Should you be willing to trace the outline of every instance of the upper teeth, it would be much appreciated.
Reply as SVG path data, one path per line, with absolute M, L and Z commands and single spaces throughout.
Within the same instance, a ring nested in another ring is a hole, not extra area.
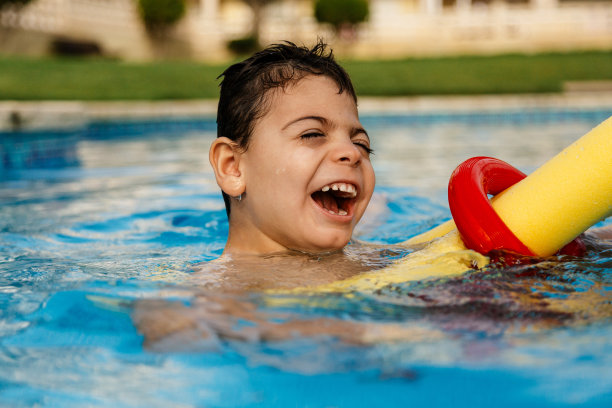
M 357 193 L 357 190 L 355 186 L 351 184 L 343 183 L 332 183 L 334 184 L 329 184 L 322 187 L 320 191 L 326 192 L 330 190 L 345 192 L 349 193 L 351 197 L 355 197 Z

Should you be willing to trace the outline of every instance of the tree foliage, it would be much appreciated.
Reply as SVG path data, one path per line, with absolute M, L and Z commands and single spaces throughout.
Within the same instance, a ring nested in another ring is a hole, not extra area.
M 185 0 L 138 0 L 139 10 L 142 19 L 146 27 L 150 32 L 155 33 L 163 32 L 181 19 L 185 13 L 186 9 Z
M 338 33 L 344 26 L 354 26 L 359 23 L 366 21 L 369 16 L 369 4 L 368 0 L 315 0 L 315 17 L 318 22 L 331 24 Z
M 23 6 L 30 2 L 32 0 L 0 0 L 0 9 L 1 9 L 6 6 L 10 5 L 17 6 Z

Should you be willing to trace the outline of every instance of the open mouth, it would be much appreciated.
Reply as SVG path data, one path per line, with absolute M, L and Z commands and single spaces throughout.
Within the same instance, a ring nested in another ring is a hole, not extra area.
M 330 213 L 330 214 L 343 216 L 352 215 L 354 205 L 357 195 L 357 189 L 355 185 L 348 183 L 337 182 L 339 183 L 332 183 L 324 186 L 319 190 L 311 194 L 311 196 L 316 203 L 323 209 Z

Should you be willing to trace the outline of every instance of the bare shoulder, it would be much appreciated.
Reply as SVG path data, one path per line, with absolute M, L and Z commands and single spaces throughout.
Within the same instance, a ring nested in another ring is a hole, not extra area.
M 214 260 L 197 264 L 192 268 L 192 272 L 189 279 L 189 283 L 203 289 L 210 289 L 217 290 L 221 289 L 225 290 L 229 290 L 228 283 L 231 283 L 232 277 L 235 273 L 231 260 L 225 257 L 221 257 Z
M 286 289 L 325 284 L 349 278 L 361 273 L 383 268 L 409 253 L 411 249 L 399 246 L 370 244 L 364 242 L 354 241 L 341 251 L 323 254 L 311 254 L 296 252 L 262 255 L 223 256 L 213 261 L 196 266 L 190 280 L 194 285 L 208 289 L 236 291 L 259 291 L 273 289 Z

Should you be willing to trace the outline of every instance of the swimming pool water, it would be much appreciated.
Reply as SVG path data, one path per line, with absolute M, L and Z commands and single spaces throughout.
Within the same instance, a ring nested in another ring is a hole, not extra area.
M 196 263 L 213 259 L 221 253 L 228 228 L 223 203 L 208 164 L 207 149 L 214 136 L 214 121 L 207 119 L 173 121 L 94 123 L 82 131 L 0 134 L 0 406 L 97 407 L 224 407 L 247 406 L 296 407 L 479 406 L 571 406 L 608 407 L 612 405 L 612 247 L 601 242 L 583 258 L 551 258 L 509 267 L 494 265 L 459 277 L 393 284 L 371 294 L 273 296 L 253 293 L 237 299 L 251 303 L 272 322 L 326 318 L 377 329 L 377 341 L 357 345 L 332 336 L 315 336 L 273 341 L 257 338 L 180 338 L 163 350 L 146 348 L 131 318 L 138 302 L 175 301 L 188 306 L 197 303 L 195 294 L 182 283 Z M 495 156 L 529 173 L 612 113 L 604 109 L 584 112 L 502 112 L 495 114 L 407 116 L 397 115 L 366 116 L 362 119 L 373 140 L 377 188 L 371 209 L 356 232 L 357 239 L 390 245 L 425 231 L 449 218 L 445 189 L 451 170 L 466 158 L 478 155 Z

